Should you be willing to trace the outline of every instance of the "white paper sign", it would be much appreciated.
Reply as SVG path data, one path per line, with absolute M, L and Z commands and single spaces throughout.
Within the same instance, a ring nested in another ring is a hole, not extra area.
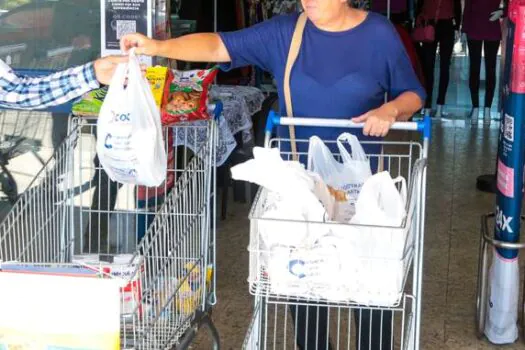
M 44 349 L 65 348 L 73 350 L 107 350 L 120 349 L 120 298 L 118 281 L 111 279 L 103 279 L 87 277 L 77 277 L 1 272 L 0 277 L 0 349 Z

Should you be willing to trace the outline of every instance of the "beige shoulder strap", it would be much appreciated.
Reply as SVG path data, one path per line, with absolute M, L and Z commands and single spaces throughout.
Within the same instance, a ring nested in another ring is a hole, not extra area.
M 289 51 L 285 68 L 283 87 L 287 116 L 293 119 L 293 112 L 291 96 L 290 85 L 291 70 L 298 56 L 302 41 L 304 29 L 307 21 L 307 16 L 303 11 L 299 17 L 296 24 Z M 290 141 L 293 160 L 297 160 L 297 148 L 295 136 L 295 129 L 293 126 L 289 126 L 290 132 Z

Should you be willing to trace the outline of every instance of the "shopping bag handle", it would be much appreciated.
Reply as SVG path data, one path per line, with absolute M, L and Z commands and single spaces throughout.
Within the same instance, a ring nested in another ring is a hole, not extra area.
M 267 119 L 265 131 L 267 139 L 269 138 L 275 126 L 282 125 L 291 126 L 289 125 L 309 127 L 321 127 L 344 128 L 351 128 L 358 129 L 363 128 L 364 123 L 356 123 L 351 120 L 351 118 L 345 119 L 306 118 L 298 118 L 296 117 L 292 118 L 282 117 L 274 111 L 270 111 Z M 429 140 L 431 135 L 431 118 L 426 115 L 422 121 L 412 122 L 397 122 L 392 125 L 391 130 L 416 131 L 423 134 L 424 139 Z

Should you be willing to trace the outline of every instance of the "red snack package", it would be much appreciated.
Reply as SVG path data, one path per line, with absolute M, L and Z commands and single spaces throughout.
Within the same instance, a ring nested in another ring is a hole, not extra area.
M 210 118 L 207 109 L 208 95 L 209 87 L 212 83 L 218 71 L 216 66 L 210 69 L 183 71 L 173 70 L 168 72 L 168 76 L 164 94 L 161 112 L 161 121 L 163 125 L 170 125 L 175 123 L 198 120 L 206 120 Z

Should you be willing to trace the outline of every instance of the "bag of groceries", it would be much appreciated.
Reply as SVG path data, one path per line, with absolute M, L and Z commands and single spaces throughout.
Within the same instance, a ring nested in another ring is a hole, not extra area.
M 166 177 L 167 158 L 162 135 L 159 110 L 155 103 L 149 84 L 142 73 L 139 61 L 132 50 L 127 64 L 120 64 L 117 68 L 100 111 L 97 126 L 97 143 L 96 148 L 101 165 L 111 179 L 118 182 L 153 187 L 161 185 Z
M 369 161 L 357 137 L 348 133 L 342 133 L 337 140 L 337 145 L 342 162 L 336 160 L 332 152 L 319 137 L 315 136 L 311 137 L 309 141 L 308 158 L 308 170 L 319 174 L 324 182 L 333 190 L 337 201 L 335 219 L 336 221 L 345 222 L 349 222 L 355 212 L 355 203 L 358 197 L 363 184 L 371 175 L 371 170 Z M 351 153 L 346 150 L 344 142 L 348 143 L 351 148 Z

